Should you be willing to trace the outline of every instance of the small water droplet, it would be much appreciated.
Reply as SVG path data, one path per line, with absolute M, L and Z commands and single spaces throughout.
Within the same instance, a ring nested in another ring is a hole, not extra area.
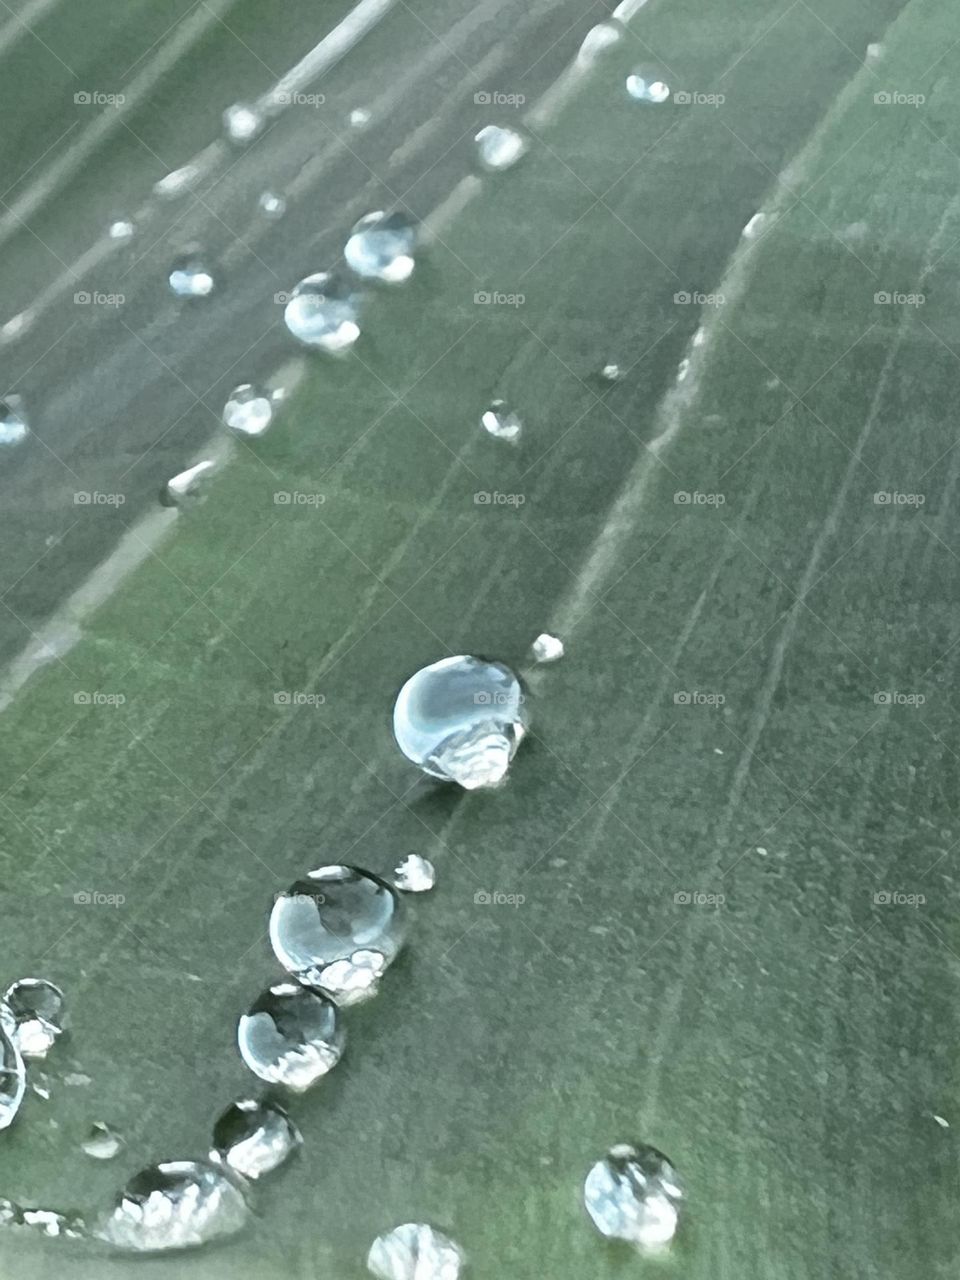
M 597 1162 L 588 1173 L 584 1187 L 584 1204 L 597 1229 L 606 1237 L 627 1241 L 641 1249 L 655 1250 L 669 1244 L 676 1232 L 680 1206 L 684 1193 L 676 1171 L 664 1154 L 649 1146 L 621 1144 L 612 1148 L 604 1159 Z
M 287 208 L 287 201 L 283 196 L 270 191 L 264 191 L 258 199 L 258 206 L 262 213 L 268 218 L 275 220 L 282 218 Z
M 539 663 L 550 663 L 559 660 L 564 654 L 564 644 L 559 638 L 547 633 L 541 633 L 532 644 L 532 653 L 535 661 Z
M 11 445 L 21 442 L 29 433 L 29 426 L 23 399 L 20 395 L 10 394 L 0 401 L 0 445 Z
M 210 296 L 215 289 L 215 280 L 208 266 L 200 255 L 195 252 L 189 252 L 179 256 L 172 265 L 169 277 L 169 288 L 179 298 L 198 298 Z
M 229 140 L 235 143 L 244 144 L 254 139 L 262 131 L 264 124 L 264 117 L 256 107 L 247 103 L 236 103 L 227 108 L 223 114 L 223 126 Z
M 502 783 L 525 731 L 524 696 L 517 677 L 506 665 L 460 654 L 422 668 L 404 684 L 396 700 L 393 715 L 393 731 L 398 745 L 406 757 L 431 776 L 458 783 L 468 790 Z
M 270 1083 L 283 1085 L 297 1092 L 308 1089 L 333 1068 L 341 1057 L 345 1036 L 335 1004 L 324 995 L 295 984 L 281 983 L 266 990 L 238 1022 L 238 1046 L 244 1062 L 258 1077 Z
M 478 156 L 482 166 L 491 171 L 500 171 L 508 169 L 518 162 L 527 149 L 527 142 L 524 136 L 512 128 L 493 125 L 487 125 L 475 135 Z
M 286 970 L 310 986 L 328 993 L 340 1006 L 355 1003 L 375 995 L 380 977 L 401 949 L 405 933 L 403 904 L 392 886 L 373 873 L 354 866 L 333 865 L 317 868 L 276 898 L 269 922 L 270 937 L 275 955 Z
M 370 1249 L 367 1260 L 368 1270 L 380 1280 L 458 1280 L 465 1261 L 463 1250 L 453 1240 L 426 1224 L 407 1223 L 377 1237 Z
M 415 263 L 413 253 L 416 243 L 416 225 L 408 215 L 399 211 L 390 213 L 375 211 L 364 216 L 354 225 L 344 250 L 344 258 L 350 268 L 359 276 L 391 283 L 400 283 L 408 279 L 414 270 Z
M 284 315 L 285 322 L 292 335 L 306 345 L 318 347 L 331 355 L 345 351 L 355 343 L 360 334 L 358 319 L 359 300 L 351 285 L 335 273 L 320 272 L 306 278 L 298 284 L 286 305 Z
M 213 1132 L 213 1149 L 210 1156 L 211 1161 L 225 1163 L 245 1178 L 255 1180 L 281 1166 L 302 1142 L 302 1137 L 283 1108 L 272 1102 L 244 1099 L 231 1104 L 217 1119 Z
M 637 71 L 628 76 L 626 82 L 626 89 L 630 96 L 640 102 L 659 104 L 666 102 L 670 96 L 669 85 L 654 73 L 647 71 Z
M 614 363 L 607 363 L 601 370 L 601 376 L 603 380 L 611 383 L 621 380 L 623 376 L 623 372 L 618 364 Z
M 201 1161 L 176 1161 L 150 1166 L 132 1178 L 118 1198 L 114 1209 L 99 1222 L 96 1229 L 97 1237 L 121 1249 L 139 1252 L 153 1252 L 199 1246 L 211 1240 L 235 1234 L 247 1224 L 250 1211 L 242 1188 L 224 1168 Z
M 942 1129 L 949 1129 L 950 1127 L 949 1121 L 937 1114 L 933 1114 L 932 1118 Z
M 154 194 L 163 199 L 174 199 L 190 189 L 199 176 L 199 169 L 195 164 L 189 163 L 182 167 L 169 173 L 155 183 L 153 188 Z
M 131 220 L 127 219 L 117 219 L 111 223 L 108 229 L 108 234 L 111 239 L 122 241 L 130 240 L 134 235 L 136 231 L 135 223 Z
M 262 435 L 272 423 L 274 415 L 274 399 L 266 389 L 254 384 L 241 384 L 232 391 L 223 411 L 223 421 L 228 428 L 242 435 L 254 437 Z
M 622 39 L 624 32 L 623 26 L 618 22 L 605 21 L 596 25 L 589 30 L 583 40 L 576 60 L 582 65 L 591 65 L 602 52 Z
M 365 108 L 355 108 L 350 113 L 348 118 L 350 126 L 354 128 L 361 128 L 370 122 L 371 116 L 371 112 Z
M 436 883 L 436 871 L 434 866 L 428 859 L 416 854 L 409 854 L 394 870 L 394 885 L 398 890 L 408 893 L 418 893 L 430 891 Z
M 19 1050 L 8 1032 L 8 1023 L 0 1024 L 0 1130 L 8 1128 L 16 1118 L 23 1100 L 26 1086 L 26 1075 L 24 1063 Z
M 63 1079 L 63 1083 L 69 1087 L 82 1087 L 89 1086 L 92 1082 L 92 1077 L 84 1073 L 78 1072 L 66 1073 Z
M 677 374 L 677 382 L 680 383 L 684 382 L 689 374 L 691 363 L 689 358 L 685 357 L 679 362 Z
M 208 484 L 216 470 L 216 464 L 210 460 L 205 460 L 171 478 L 166 484 L 161 492 L 160 499 L 163 506 L 184 508 L 197 505 L 205 500 Z
M 21 1210 L 20 1223 L 24 1226 L 36 1230 L 48 1238 L 80 1238 L 85 1235 L 85 1223 L 76 1213 L 66 1214 L 54 1210 L 39 1208 Z
M 866 49 L 866 61 L 869 63 L 876 63 L 884 56 L 885 50 L 882 44 L 874 42 L 869 44 Z
M 123 1145 L 123 1141 L 119 1134 L 103 1122 L 97 1122 L 92 1125 L 87 1137 L 81 1145 L 84 1152 L 95 1159 L 102 1160 L 108 1160 L 114 1158 L 119 1152 Z
M 742 237 L 749 239 L 754 239 L 758 237 L 763 230 L 767 220 L 767 216 L 763 211 L 759 211 L 752 216 L 742 230 Z
M 13 1037 L 21 1054 L 27 1059 L 43 1059 L 66 1027 L 65 1002 L 63 992 L 52 983 L 44 979 L 23 978 L 10 985 L 2 997 L 2 1004 L 12 1013 L 16 1026 Z
M 0 1197 L 0 1228 L 4 1228 L 23 1224 L 23 1212 L 20 1206 L 14 1202 L 6 1198 Z
M 492 401 L 489 407 L 481 416 L 481 424 L 490 436 L 513 443 L 518 440 L 522 430 L 522 422 L 518 415 L 500 398 Z

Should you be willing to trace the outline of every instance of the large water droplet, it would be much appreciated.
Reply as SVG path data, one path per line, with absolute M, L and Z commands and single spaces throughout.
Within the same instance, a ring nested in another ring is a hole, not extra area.
M 487 125 L 474 136 L 480 162 L 487 170 L 500 171 L 510 168 L 520 159 L 527 149 L 527 142 L 524 136 L 512 128 L 492 125 Z
M 262 435 L 271 424 L 274 416 L 274 397 L 262 387 L 252 384 L 242 384 L 233 390 L 223 410 L 223 420 L 226 426 L 239 434 L 254 437 Z
M 316 869 L 277 898 L 270 916 L 270 939 L 279 962 L 302 982 L 328 993 L 341 1005 L 354 1004 L 376 993 L 379 978 L 396 956 L 404 940 L 404 913 L 399 897 L 391 885 L 370 872 L 352 866 L 334 865 Z
M 114 1158 L 123 1147 L 123 1141 L 119 1134 L 103 1122 L 97 1122 L 92 1125 L 86 1138 L 81 1145 L 84 1152 L 93 1158 L 100 1160 L 108 1160 Z
M 264 191 L 258 199 L 258 207 L 265 217 L 276 221 L 282 218 L 287 208 L 287 201 L 283 196 L 270 191 Z
M 269 1083 L 279 1084 L 298 1092 L 308 1089 L 334 1067 L 341 1057 L 345 1036 L 335 1004 L 324 995 L 295 984 L 282 983 L 269 988 L 240 1019 L 238 1029 L 238 1046 L 244 1062 L 259 1077 Z
M 367 1265 L 370 1272 L 381 1280 L 458 1280 L 465 1261 L 464 1253 L 454 1241 L 427 1224 L 407 1223 L 379 1236 L 372 1245 L 367 1258 Z
M 22 1055 L 29 1059 L 43 1059 L 66 1027 L 65 1002 L 63 992 L 52 983 L 44 979 L 25 978 L 12 983 L 2 997 L 2 1003 L 12 1014 L 15 1024 L 13 1037 Z
M 232 1235 L 243 1228 L 249 1217 L 249 1207 L 241 1187 L 225 1169 L 202 1161 L 163 1162 L 146 1168 L 128 1183 L 112 1211 L 101 1220 L 96 1229 L 98 1237 L 120 1248 L 140 1252 L 153 1252 L 199 1246 L 211 1240 Z
M 415 265 L 413 254 L 417 236 L 415 223 L 407 214 L 397 211 L 390 213 L 376 211 L 366 215 L 355 224 L 344 250 L 344 257 L 349 267 L 359 276 L 391 283 L 399 283 L 409 279 Z
M 263 130 L 264 118 L 261 112 L 251 104 L 238 103 L 230 106 L 223 112 L 223 125 L 228 138 L 233 143 L 244 144 L 254 139 Z
M 481 416 L 481 424 L 490 436 L 513 443 L 518 440 L 522 430 L 522 422 L 518 415 L 501 399 L 494 399 Z
M 29 426 L 22 396 L 11 394 L 0 400 L 0 445 L 13 445 L 24 439 L 29 432 Z
M 231 1104 L 216 1121 L 213 1132 L 213 1149 L 210 1157 L 212 1161 L 226 1163 L 235 1171 L 251 1181 L 272 1171 L 284 1163 L 302 1141 L 302 1137 L 284 1110 L 276 1103 L 245 1099 Z
M 509 765 L 525 731 L 524 696 L 517 677 L 506 665 L 460 654 L 427 666 L 410 678 L 401 689 L 394 708 L 393 727 L 397 743 L 406 757 L 432 776 L 456 782 L 467 789 L 496 785 L 505 778 Z
M 285 307 L 284 317 L 287 327 L 293 336 L 306 345 L 317 347 L 332 354 L 344 351 L 355 343 L 360 334 L 358 321 L 359 299 L 350 284 L 335 273 L 321 272 L 305 278 L 296 287 Z
M 23 1100 L 26 1086 L 26 1074 L 23 1059 L 5 1024 L 0 1026 L 0 1130 L 6 1129 L 12 1124 L 18 1113 Z
M 436 871 L 434 865 L 428 859 L 416 854 L 409 854 L 394 870 L 394 884 L 397 889 L 406 893 L 420 893 L 430 891 L 436 883 Z
M 183 298 L 197 298 L 210 296 L 215 287 L 215 280 L 208 266 L 200 255 L 193 251 L 179 256 L 173 264 L 168 278 L 171 291 L 177 296 Z
M 667 101 L 670 96 L 670 90 L 668 85 L 653 72 L 641 71 L 634 73 L 627 77 L 626 84 L 627 91 L 631 97 L 638 101 L 647 103 L 660 104 Z
M 622 1144 L 614 1147 L 590 1169 L 584 1185 L 584 1204 L 595 1225 L 604 1236 L 626 1241 L 642 1249 L 658 1249 L 669 1243 L 676 1232 L 680 1206 L 684 1193 L 676 1171 L 664 1155 L 651 1146 Z
M 171 478 L 161 492 L 161 501 L 164 506 L 183 508 L 197 505 L 205 499 L 209 482 L 216 471 L 216 463 L 210 460 L 205 460 Z

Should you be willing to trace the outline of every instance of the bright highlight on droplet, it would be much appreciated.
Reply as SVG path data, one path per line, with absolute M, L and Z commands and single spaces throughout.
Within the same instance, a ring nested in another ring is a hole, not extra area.
M 670 97 L 670 89 L 666 82 L 650 75 L 637 72 L 627 77 L 626 84 L 627 91 L 636 101 L 655 104 L 665 103 Z

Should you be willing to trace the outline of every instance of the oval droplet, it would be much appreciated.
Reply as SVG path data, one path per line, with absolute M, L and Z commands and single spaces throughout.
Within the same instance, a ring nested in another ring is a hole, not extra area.
M 66 1028 L 65 999 L 61 989 L 46 979 L 23 978 L 13 983 L 3 994 L 2 1003 L 12 1016 L 15 1026 L 12 1035 L 21 1054 L 27 1059 L 43 1059 Z
M 335 1066 L 341 1057 L 345 1036 L 335 1004 L 324 995 L 295 984 L 282 983 L 269 988 L 240 1019 L 238 1029 L 238 1046 L 244 1062 L 260 1079 L 301 1092 L 312 1086 Z
M 391 283 L 400 283 L 408 279 L 413 272 L 415 264 L 413 254 L 417 238 L 416 225 L 408 215 L 400 211 L 389 213 L 376 211 L 366 215 L 355 224 L 344 250 L 344 258 L 350 268 L 361 277 Z
M 650 1146 L 621 1144 L 614 1147 L 590 1169 L 584 1184 L 584 1204 L 596 1227 L 604 1236 L 625 1241 L 642 1250 L 656 1250 L 668 1244 L 675 1235 L 684 1192 L 675 1168 L 662 1153 Z
M 265 389 L 255 384 L 241 384 L 232 391 L 223 411 L 223 421 L 229 429 L 241 435 L 253 437 L 262 435 L 272 423 L 275 410 L 274 397 Z
M 242 1099 L 230 1105 L 218 1118 L 214 1127 L 211 1161 L 225 1163 L 248 1180 L 255 1180 L 281 1166 L 302 1142 L 302 1137 L 284 1110 L 276 1103 L 251 1099 Z
M 372 1245 L 367 1258 L 367 1268 L 379 1280 L 458 1280 L 465 1262 L 465 1256 L 461 1248 L 451 1239 L 427 1224 L 407 1223 L 379 1236 Z
M 478 157 L 482 166 L 491 171 L 501 171 L 510 168 L 519 161 L 527 149 L 527 142 L 524 136 L 512 128 L 493 125 L 487 125 L 474 136 Z
M 350 348 L 361 334 L 358 322 L 359 297 L 347 282 L 333 272 L 320 272 L 306 278 L 296 286 L 285 307 L 284 316 L 288 331 L 303 344 L 321 349 L 329 354 L 338 354 Z
M 247 1224 L 250 1212 L 242 1187 L 226 1170 L 203 1161 L 163 1162 L 149 1167 L 132 1178 L 120 1195 L 113 1210 L 100 1220 L 95 1229 L 97 1237 L 121 1249 L 138 1252 L 156 1252 L 194 1247 L 235 1234 Z

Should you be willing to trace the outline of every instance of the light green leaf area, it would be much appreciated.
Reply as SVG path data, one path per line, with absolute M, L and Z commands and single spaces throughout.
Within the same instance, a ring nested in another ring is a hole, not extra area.
M 429 1220 L 463 1242 L 477 1275 L 564 1280 L 665 1273 L 697 1280 L 955 1276 L 955 1139 L 932 1116 L 954 1117 L 956 1011 L 955 840 L 957 589 L 958 172 L 955 14 L 945 0 L 769 4 L 664 2 L 638 13 L 622 42 L 581 75 L 516 170 L 495 176 L 438 233 L 408 286 L 373 297 L 355 356 L 314 365 L 270 435 L 240 448 L 209 496 L 85 624 L 83 640 L 31 679 L 4 714 L 2 908 L 6 975 L 40 972 L 65 986 L 74 1016 L 72 1040 L 50 1072 L 85 1071 L 93 1083 L 32 1100 L 0 1146 L 0 1193 L 91 1210 L 146 1162 L 203 1154 L 212 1117 L 251 1083 L 233 1047 L 237 1015 L 276 973 L 264 931 L 272 894 L 309 866 L 346 859 L 385 873 L 410 849 L 438 863 L 438 888 L 417 903 L 410 944 L 369 1007 L 352 1012 L 344 1064 L 294 1109 L 307 1141 L 295 1164 L 260 1189 L 257 1224 L 241 1243 L 148 1265 L 152 1277 L 360 1277 L 372 1237 L 400 1221 Z M 388 717 L 398 686 L 420 665 L 457 651 L 502 658 L 527 674 L 533 727 L 504 790 L 470 796 L 420 780 L 392 744 Z M 612 1141 L 648 1140 L 670 1154 L 688 1183 L 689 1219 L 671 1260 L 657 1269 L 597 1237 L 578 1202 L 584 1172 Z M 0 1259 L 22 1277 L 103 1275 L 101 1262 L 67 1249 L 0 1242 Z M 625 74 L 647 59 L 665 68 L 672 88 L 724 101 L 642 107 L 623 92 Z M 525 420 L 518 448 L 486 437 L 478 418 L 492 396 L 504 396 Z M 96 1166 L 77 1147 L 97 1118 L 126 1134 L 123 1156 Z M 530 671 L 526 649 L 543 629 L 562 635 L 568 650 L 559 665 Z M 120 907 L 75 905 L 81 890 L 125 896 Z M 75 705 L 78 690 L 124 695 L 123 705 Z M 524 896 L 517 907 L 475 904 L 478 890 Z M 522 305 L 474 302 L 480 291 L 523 296 Z M 877 93 L 924 96 L 921 106 L 874 101 Z M 612 360 L 626 371 L 615 385 L 597 375 Z M 883 41 L 881 60 L 860 65 L 868 42 Z

